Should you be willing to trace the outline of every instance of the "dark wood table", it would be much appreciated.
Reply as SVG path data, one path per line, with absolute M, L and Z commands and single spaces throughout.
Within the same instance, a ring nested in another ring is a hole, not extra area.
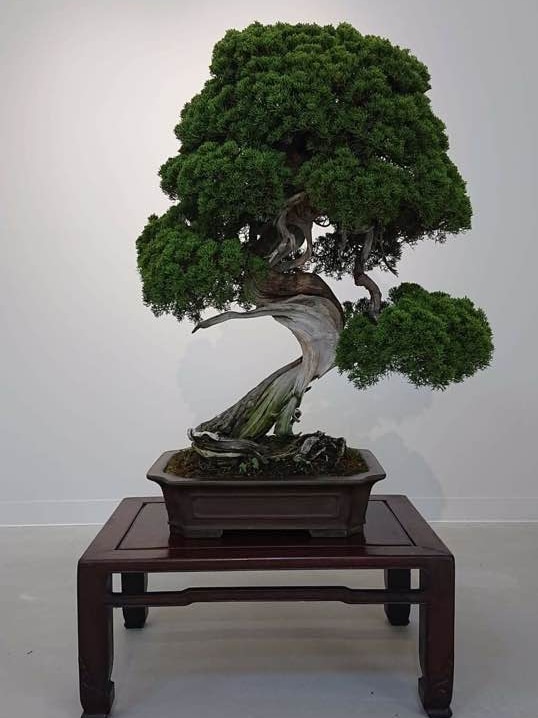
M 219 539 L 187 539 L 169 536 L 164 500 L 156 497 L 124 499 L 80 559 L 78 565 L 78 620 L 80 695 L 84 718 L 104 717 L 111 711 L 115 687 L 111 679 L 113 659 L 113 632 L 112 609 L 122 607 L 126 628 L 143 628 L 150 606 L 184 606 L 197 602 L 238 601 L 340 601 L 351 604 L 382 604 L 391 625 L 405 625 L 409 622 L 410 604 L 419 604 L 419 651 L 422 674 L 418 683 L 418 691 L 426 713 L 432 718 L 449 718 L 453 679 L 454 624 L 454 557 L 406 497 L 398 495 L 373 495 L 369 503 L 364 542 L 359 538 L 311 538 L 303 532 L 229 532 Z M 147 591 L 147 574 L 153 572 L 275 570 L 279 569 L 380 569 L 384 571 L 386 589 L 353 589 L 343 586 L 194 587 L 175 591 Z M 121 592 L 112 591 L 112 576 L 115 572 L 121 574 Z M 419 569 L 419 588 L 411 589 L 411 569 Z

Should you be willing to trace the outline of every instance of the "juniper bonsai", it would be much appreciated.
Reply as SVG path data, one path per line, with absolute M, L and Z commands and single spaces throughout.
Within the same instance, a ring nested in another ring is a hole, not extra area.
M 181 148 L 160 169 L 161 187 L 174 204 L 162 217 L 152 215 L 136 243 L 145 303 L 158 315 L 166 313 L 195 322 L 194 332 L 230 320 L 270 316 L 293 332 L 303 355 L 273 373 L 231 407 L 188 432 L 194 447 L 202 456 L 265 457 L 270 453 L 265 436 L 273 429 L 281 449 L 300 415 L 300 402 L 312 381 L 336 366 L 360 389 L 371 385 L 390 372 L 400 372 L 416 385 L 442 389 L 487 366 L 492 354 L 491 332 L 484 313 L 467 298 L 461 299 L 406 283 L 392 289 L 386 302 L 375 279 L 375 270 L 395 272 L 404 247 L 425 239 L 440 241 L 470 228 L 472 212 L 464 181 L 447 153 L 448 141 L 443 123 L 433 114 L 427 94 L 431 82 L 427 68 L 410 53 L 379 37 L 363 35 L 348 24 L 329 26 L 254 23 L 242 31 L 230 30 L 214 47 L 208 82 L 183 109 L 175 132 Z M 350 275 L 366 296 L 343 307 L 321 275 L 338 278 Z M 317 441 L 292 438 L 288 445 L 306 457 Z M 221 313 L 202 319 L 208 308 Z

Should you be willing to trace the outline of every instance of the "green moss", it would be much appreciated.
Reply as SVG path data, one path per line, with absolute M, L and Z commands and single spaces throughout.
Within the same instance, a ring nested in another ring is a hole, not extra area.
M 204 478 L 218 478 L 223 480 L 252 479 L 265 480 L 286 479 L 292 476 L 322 476 L 326 475 L 337 476 L 351 476 L 367 471 L 368 467 L 358 449 L 346 447 L 343 457 L 336 464 L 327 466 L 322 460 L 300 463 L 294 461 L 293 454 L 282 458 L 272 456 L 263 463 L 253 458 L 203 458 L 192 448 L 183 449 L 175 453 L 170 459 L 165 469 L 169 473 L 183 477 Z M 285 448 L 286 440 L 273 436 L 266 436 L 259 442 L 270 451 L 278 452 L 280 448 Z

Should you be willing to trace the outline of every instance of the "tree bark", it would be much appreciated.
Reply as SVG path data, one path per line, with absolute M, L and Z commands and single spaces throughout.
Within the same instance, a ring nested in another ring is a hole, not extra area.
M 284 436 L 291 435 L 293 423 L 298 420 L 301 401 L 311 382 L 334 367 L 336 350 L 344 320 L 342 307 L 330 288 L 318 275 L 303 271 L 302 267 L 310 260 L 312 253 L 312 225 L 321 215 L 312 206 L 304 190 L 288 198 L 275 220 L 249 229 L 249 248 L 256 254 L 265 256 L 269 269 L 267 278 L 252 285 L 255 309 L 246 312 L 228 311 L 201 322 L 195 327 L 194 332 L 228 320 L 271 316 L 294 334 L 302 350 L 300 357 L 271 374 L 236 403 L 212 419 L 203 422 L 188 432 L 194 447 L 203 456 L 235 456 L 252 455 L 263 457 L 268 449 L 258 441 L 274 427 L 274 434 Z M 370 313 L 377 320 L 381 306 L 381 294 L 376 284 L 364 271 L 367 259 L 378 236 L 374 227 L 364 228 L 364 241 L 354 267 L 355 284 L 366 287 L 370 294 Z
M 377 284 L 365 271 L 366 262 L 375 243 L 379 241 L 382 235 L 378 230 L 377 233 L 374 227 L 366 229 L 364 242 L 360 251 L 355 256 L 354 268 L 353 272 L 355 285 L 365 287 L 370 295 L 369 312 L 372 319 L 377 323 L 381 310 L 381 303 L 382 297 L 381 292 Z
M 224 456 L 263 455 L 265 449 L 256 442 L 273 428 L 276 435 L 292 435 L 292 424 L 298 419 L 298 410 L 303 396 L 312 381 L 329 371 L 334 365 L 336 348 L 343 325 L 343 312 L 340 303 L 328 286 L 318 275 L 296 270 L 294 273 L 270 272 L 266 280 L 253 288 L 257 308 L 244 312 L 226 312 L 201 322 L 193 331 L 233 319 L 246 319 L 269 315 L 292 331 L 302 349 L 302 356 L 271 374 L 236 403 L 214 418 L 204 422 L 189 432 L 194 448 L 205 456 Z

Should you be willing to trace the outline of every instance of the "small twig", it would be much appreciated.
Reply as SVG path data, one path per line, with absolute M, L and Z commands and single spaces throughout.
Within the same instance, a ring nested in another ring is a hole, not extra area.
M 383 254 L 382 258 L 383 262 L 386 267 L 394 276 L 398 276 L 398 272 L 388 261 L 385 255 Z

